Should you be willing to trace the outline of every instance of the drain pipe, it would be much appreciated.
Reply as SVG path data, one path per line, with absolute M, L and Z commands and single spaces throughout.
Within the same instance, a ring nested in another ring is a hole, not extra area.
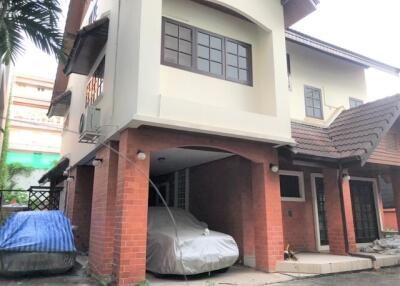
M 341 163 L 339 163 L 338 180 L 338 185 L 340 196 L 341 212 L 343 228 L 343 232 L 345 245 L 345 251 L 348 255 L 361 258 L 366 258 L 371 260 L 373 268 L 377 269 L 376 261 L 377 261 L 376 257 L 370 254 L 355 253 L 350 251 L 349 246 L 348 235 L 348 231 L 344 204 L 343 187 L 343 167 Z

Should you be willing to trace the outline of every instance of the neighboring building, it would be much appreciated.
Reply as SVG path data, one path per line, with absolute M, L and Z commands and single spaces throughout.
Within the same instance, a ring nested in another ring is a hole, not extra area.
M 53 83 L 52 80 L 22 75 L 16 75 L 13 82 L 11 103 L 9 116 L 10 120 L 9 143 L 6 162 L 9 164 L 14 163 L 20 163 L 25 166 L 35 169 L 29 177 L 25 177 L 21 176 L 18 181 L 18 188 L 26 189 L 33 185 L 37 185 L 37 181 L 47 170 L 52 168 L 57 163 L 60 158 L 61 136 L 63 121 L 61 117 L 56 117 L 48 118 L 46 114 L 49 107 L 52 94 Z
M 65 211 L 77 228 L 76 237 L 78 249 L 89 252 L 89 267 L 92 275 L 105 278 L 112 277 L 118 285 L 127 285 L 145 279 L 147 214 L 148 206 L 161 205 L 145 178 L 148 174 L 159 187 L 169 205 L 187 209 L 213 229 L 231 234 L 240 246 L 240 263 L 264 271 L 274 271 L 282 267 L 284 245 L 290 244 L 298 251 L 317 251 L 330 249 L 331 253 L 344 255 L 355 250 L 357 243 L 371 241 L 383 234 L 382 206 L 376 178 L 381 174 L 393 181 L 399 178 L 400 159 L 396 153 L 400 120 L 400 95 L 366 104 L 365 69 L 371 67 L 398 74 L 399 69 L 287 29 L 295 22 L 313 11 L 317 1 L 238 1 L 228 0 L 212 1 L 194 0 L 114 1 L 100 0 L 96 1 L 71 1 L 65 31 L 66 48 L 71 49 L 67 66 L 59 65 L 49 116 L 64 116 L 68 130 L 80 130 L 79 134 L 69 131 L 63 133 L 61 162 L 41 178 L 41 182 L 50 181 L 53 185 L 62 184 L 66 170 L 70 178 L 65 184 Z M 400 200 L 395 203 L 400 217 Z

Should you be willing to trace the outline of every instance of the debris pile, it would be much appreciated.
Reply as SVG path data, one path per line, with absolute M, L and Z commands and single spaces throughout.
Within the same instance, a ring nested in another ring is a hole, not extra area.
M 400 254 L 400 235 L 393 235 L 393 236 L 382 239 L 375 240 L 375 241 L 368 246 L 364 247 L 359 250 L 362 252 L 371 253 L 386 254 L 391 255 Z

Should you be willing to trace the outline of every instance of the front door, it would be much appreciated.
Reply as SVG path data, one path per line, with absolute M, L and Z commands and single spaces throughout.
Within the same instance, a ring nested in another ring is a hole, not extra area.
M 324 180 L 322 174 L 312 174 L 312 180 L 313 188 L 312 186 L 314 205 L 315 227 L 316 232 L 317 246 L 318 250 L 328 250 L 329 244 L 328 236 L 326 215 L 325 204 L 325 199 Z
M 350 183 L 351 198 L 352 202 L 354 225 L 355 229 L 356 241 L 358 243 L 364 243 L 373 241 L 379 237 L 378 225 L 375 204 L 374 194 L 373 187 L 373 183 L 370 181 L 351 180 Z

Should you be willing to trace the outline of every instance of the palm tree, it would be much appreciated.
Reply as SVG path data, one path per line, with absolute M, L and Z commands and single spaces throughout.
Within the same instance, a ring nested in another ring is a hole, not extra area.
M 61 11 L 59 0 L 0 0 L 0 62 L 7 65 L 11 62 L 15 63 L 16 58 L 24 52 L 24 36 L 27 36 L 38 48 L 47 53 L 55 55 L 58 59 L 62 55 L 61 51 L 62 43 L 62 34 L 58 28 L 58 22 Z

